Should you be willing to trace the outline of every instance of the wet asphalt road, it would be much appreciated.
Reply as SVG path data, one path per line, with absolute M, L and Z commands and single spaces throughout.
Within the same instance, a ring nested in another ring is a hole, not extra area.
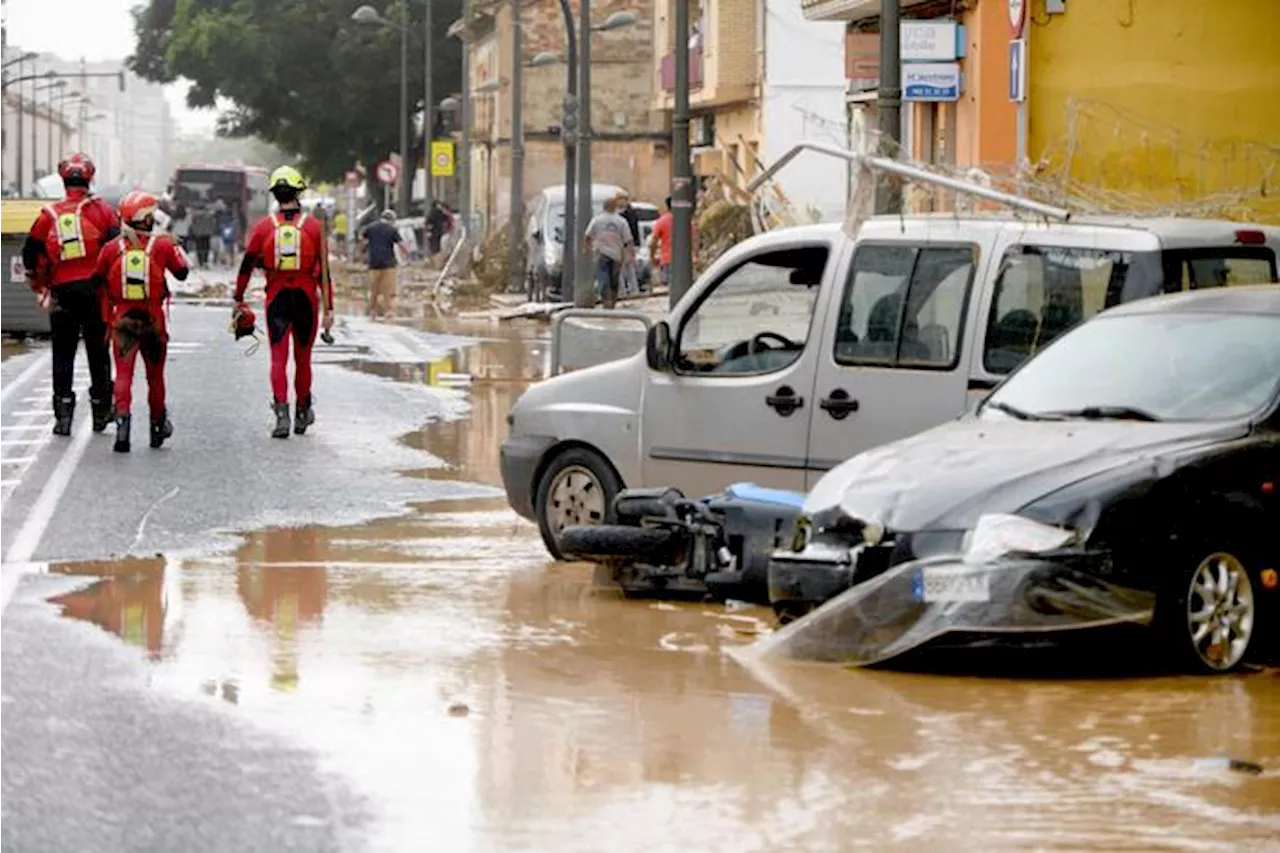
M 760 609 L 627 600 L 593 585 L 590 566 L 549 563 L 532 526 L 511 513 L 495 487 L 505 412 L 544 361 L 544 343 L 514 338 L 455 351 L 458 339 L 353 323 L 317 377 L 319 423 L 311 436 L 274 443 L 268 436 L 265 350 L 246 360 L 225 335 L 225 311 L 175 307 L 177 329 L 192 344 L 172 365 L 176 435 L 171 447 L 114 458 L 107 438 L 89 438 L 45 528 L 31 520 L 64 446 L 5 445 L 5 479 L 3 524 L 7 605 L 3 617 L 3 850 L 127 850 L 770 851 L 793 850 L 1280 850 L 1280 675 L 1273 671 L 1219 679 L 1152 677 L 1122 663 L 1126 648 L 1102 649 L 1107 668 L 1080 661 L 1068 678 L 862 671 L 798 664 L 770 666 L 752 659 L 748 647 L 769 625 Z M 31 357 L 8 358 L 1 367 L 3 424 L 35 422 L 46 373 L 9 389 Z M 431 361 L 439 368 L 492 378 L 460 391 L 424 386 Z M 1257 761 L 1266 771 L 1256 777 L 1223 767 L 1225 756 Z

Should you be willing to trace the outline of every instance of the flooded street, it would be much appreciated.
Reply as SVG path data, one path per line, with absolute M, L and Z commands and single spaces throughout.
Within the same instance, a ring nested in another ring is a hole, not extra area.
M 1121 677 L 1044 680 L 869 671 L 799 664 L 747 667 L 725 652 L 749 644 L 772 623 L 762 609 L 627 600 L 593 585 L 591 566 L 550 562 L 533 525 L 511 513 L 502 497 L 447 497 L 419 504 L 407 516 L 348 527 L 275 528 L 250 534 L 235 551 L 208 555 L 52 564 L 49 576 L 82 576 L 84 584 L 51 600 L 67 619 L 95 624 L 137 651 L 151 690 L 245 722 L 317 755 L 320 768 L 351 784 L 369 811 L 368 847 L 376 850 L 525 851 L 672 850 L 1260 850 L 1280 847 L 1280 676 L 1274 671 L 1224 678 Z M 401 439 L 446 463 L 411 476 L 494 486 L 506 413 L 528 380 L 539 375 L 545 342 L 527 335 L 483 342 L 431 368 L 417 365 L 383 375 L 421 383 L 443 374 L 468 374 L 469 417 L 431 423 Z M 1233 771 L 1216 760 L 1231 757 L 1262 764 L 1261 776 Z

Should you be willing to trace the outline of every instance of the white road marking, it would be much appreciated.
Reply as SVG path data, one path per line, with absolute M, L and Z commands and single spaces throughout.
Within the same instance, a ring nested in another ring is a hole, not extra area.
M 47 369 L 52 354 L 46 351 L 38 357 L 13 380 L 6 383 L 4 387 L 0 392 L 0 404 L 6 401 L 32 377 L 42 369 Z
M 32 416 L 50 416 L 54 414 L 52 408 L 48 408 L 44 409 L 22 410 L 15 413 L 14 414 L 19 417 Z
M 0 480 L 0 488 L 11 487 L 19 485 L 21 481 L 19 480 Z
M 24 445 L 42 445 L 48 443 L 49 439 L 45 438 L 39 439 L 0 439 L 0 447 Z
M 27 456 L 25 457 L 16 457 L 0 458 L 0 465 L 9 465 L 24 464 L 32 462 L 37 458 L 34 456 Z
M 4 558 L 4 564 L 29 562 L 54 515 L 57 505 L 70 483 L 78 464 L 94 435 L 91 422 L 87 419 L 81 421 L 79 427 L 28 513 Z M 7 595 L 3 603 L 8 601 Z
M 0 426 L 0 432 L 28 432 L 39 429 L 48 429 L 52 427 L 53 421 L 45 421 L 43 422 L 35 422 L 23 425 L 10 425 Z

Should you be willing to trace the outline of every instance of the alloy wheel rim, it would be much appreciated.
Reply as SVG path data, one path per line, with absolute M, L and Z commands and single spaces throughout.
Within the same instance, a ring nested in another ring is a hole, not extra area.
M 547 521 L 552 530 L 557 533 L 569 526 L 580 525 L 597 525 L 603 522 L 605 513 L 605 498 L 602 487 L 595 475 L 586 467 L 568 466 L 556 474 L 548 490 Z
M 1239 664 L 1248 648 L 1254 630 L 1255 610 L 1252 586 L 1247 571 L 1241 562 L 1231 554 L 1221 552 L 1205 557 L 1193 574 L 1187 600 L 1187 626 L 1192 645 L 1203 664 L 1215 670 L 1227 670 Z

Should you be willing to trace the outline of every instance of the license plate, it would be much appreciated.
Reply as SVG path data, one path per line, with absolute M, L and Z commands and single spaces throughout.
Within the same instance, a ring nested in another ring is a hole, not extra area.
M 986 602 L 990 600 L 989 572 L 976 572 L 967 566 L 935 566 L 923 568 L 916 573 L 913 584 L 914 599 L 924 603 Z

